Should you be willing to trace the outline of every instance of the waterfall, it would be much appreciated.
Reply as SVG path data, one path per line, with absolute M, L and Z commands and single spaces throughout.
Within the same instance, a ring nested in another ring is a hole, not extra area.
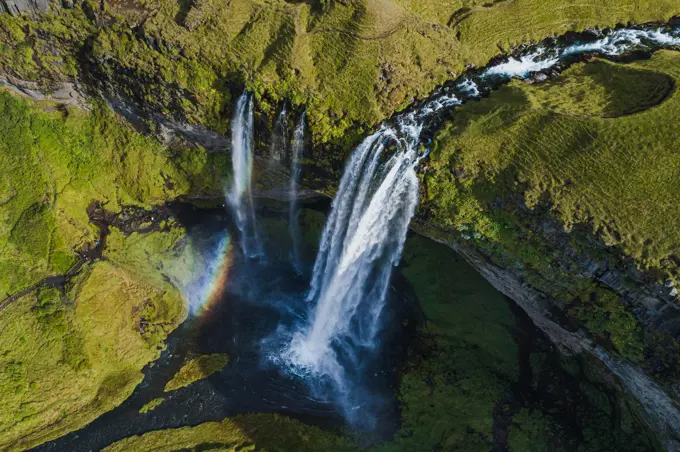
M 284 105 L 274 125 L 272 141 L 270 153 L 270 158 L 276 161 L 283 162 L 287 155 L 287 132 L 288 128 L 286 107 Z
M 330 377 L 339 391 L 344 392 L 344 367 L 340 359 L 355 356 L 354 347 L 373 348 L 393 266 L 399 263 L 409 224 L 415 210 L 418 198 L 418 180 L 414 169 L 422 156 L 417 149 L 421 118 L 415 114 L 406 117 L 394 127 L 385 126 L 362 142 L 352 154 L 344 172 L 323 233 L 307 298 L 310 308 L 308 324 L 295 333 L 289 346 L 283 353 L 283 358 L 297 368 L 313 374 Z
M 439 112 L 446 112 L 470 99 L 477 99 L 490 93 L 493 88 L 516 78 L 525 78 L 538 72 L 575 62 L 578 55 L 591 54 L 611 57 L 630 51 L 652 51 L 658 48 L 680 46 L 680 30 L 660 29 L 654 30 L 625 29 L 600 32 L 592 39 L 567 45 L 556 43 L 549 48 L 542 44 L 526 48 L 522 53 L 507 57 L 482 70 L 472 71 L 454 83 L 439 88 L 428 101 L 416 105 L 367 138 L 354 150 L 347 163 L 323 233 L 307 297 L 308 312 L 303 324 L 297 327 L 275 359 L 285 364 L 294 372 L 312 378 L 307 381 L 330 381 L 336 398 L 348 412 L 356 412 L 366 395 L 357 392 L 357 381 L 347 377 L 358 372 L 362 366 L 360 351 L 376 348 L 376 336 L 380 329 L 380 314 L 383 309 L 392 269 L 400 260 L 409 224 L 417 205 L 419 186 L 415 169 L 428 150 L 420 148 L 421 134 L 426 125 L 430 129 L 445 117 Z
M 233 182 L 227 198 L 235 219 L 236 224 L 241 234 L 241 248 L 246 257 L 255 257 L 263 254 L 257 231 L 251 187 L 252 163 L 253 105 L 253 99 L 245 91 L 237 102 L 236 110 L 232 122 L 232 137 L 231 141 L 232 149 Z
M 304 148 L 304 140 L 306 112 L 303 113 L 295 129 L 291 148 L 290 169 L 291 173 L 290 182 L 289 207 L 289 230 L 292 240 L 291 261 L 297 273 L 302 275 L 301 250 L 301 236 L 299 224 L 297 198 L 297 193 L 300 176 L 300 160 L 303 154 Z

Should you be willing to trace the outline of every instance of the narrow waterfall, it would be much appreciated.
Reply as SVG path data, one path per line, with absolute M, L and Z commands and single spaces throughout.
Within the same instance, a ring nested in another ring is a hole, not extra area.
M 275 122 L 273 132 L 270 154 L 270 159 L 283 163 L 287 156 L 288 145 L 287 134 L 288 127 L 287 120 L 287 114 L 285 105 L 284 105 Z
M 297 195 L 301 169 L 300 168 L 300 160 L 304 151 L 304 140 L 306 113 L 304 111 L 294 131 L 290 160 L 290 170 L 291 174 L 290 181 L 289 208 L 289 230 L 292 240 L 291 261 L 293 266 L 298 274 L 302 274 L 301 249 L 301 235 L 298 214 Z
M 227 198 L 235 219 L 236 224 L 241 234 L 241 248 L 246 257 L 256 257 L 262 254 L 262 250 L 257 231 L 251 187 L 252 165 L 253 99 L 245 91 L 238 100 L 232 124 L 232 137 L 231 141 L 232 149 L 233 182 Z

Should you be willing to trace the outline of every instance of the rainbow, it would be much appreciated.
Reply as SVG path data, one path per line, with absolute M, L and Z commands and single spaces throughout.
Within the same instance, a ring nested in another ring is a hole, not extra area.
M 221 295 L 225 290 L 228 282 L 232 259 L 232 250 L 231 237 L 226 231 L 218 242 L 216 247 L 210 252 L 201 255 L 201 260 L 204 265 L 199 266 L 195 271 L 200 271 L 200 275 L 185 287 L 183 291 L 189 303 L 189 313 L 193 316 L 202 316 L 213 309 L 219 300 Z

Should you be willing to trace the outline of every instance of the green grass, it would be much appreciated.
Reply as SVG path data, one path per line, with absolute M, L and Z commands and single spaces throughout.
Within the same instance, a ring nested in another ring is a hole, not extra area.
M 338 452 L 352 450 L 348 446 L 348 442 L 339 436 L 323 431 L 317 427 L 309 426 L 296 420 L 273 414 L 248 414 L 226 419 L 220 422 L 207 422 L 197 426 L 155 431 L 139 436 L 132 437 L 119 441 L 104 449 L 107 452 L 139 452 L 152 450 L 165 451 L 200 448 L 208 445 L 213 449 L 229 451 L 244 450 L 281 451 L 319 451 Z
M 488 99 L 464 107 L 453 121 L 439 135 L 438 146 L 432 157 L 434 171 L 427 175 L 432 200 L 441 211 L 441 221 L 457 223 L 457 200 L 451 203 L 452 210 L 447 212 L 449 200 L 445 191 L 456 190 L 443 183 L 443 178 L 451 178 L 451 167 L 458 165 L 464 169 L 466 178 L 457 184 L 462 191 L 472 186 L 480 203 L 474 210 L 485 210 L 484 202 L 491 196 L 510 197 L 514 192 L 523 195 L 528 207 L 535 208 L 549 201 L 552 214 L 569 230 L 577 224 L 586 224 L 607 243 L 619 246 L 643 267 L 661 267 L 671 259 L 680 242 L 680 229 L 672 213 L 680 185 L 676 173 L 680 163 L 674 148 L 678 133 L 669 119 L 680 113 L 680 97 L 669 89 L 680 75 L 677 66 L 680 56 L 673 52 L 660 52 L 650 60 L 624 66 L 603 62 L 575 66 L 553 81 L 538 85 L 528 85 L 518 82 L 502 88 Z M 645 108 L 642 112 L 631 114 L 632 110 Z M 629 90 L 632 83 L 641 90 Z
M 457 27 L 461 42 L 469 52 L 470 61 L 479 66 L 487 63 L 489 56 L 498 53 L 499 47 L 505 50 L 532 41 L 539 41 L 548 36 L 562 35 L 568 31 L 581 30 L 591 27 L 612 27 L 620 24 L 639 23 L 656 21 L 665 22 L 678 15 L 678 4 L 673 0 L 649 1 L 604 0 L 596 2 L 585 2 L 573 0 L 518 0 L 502 2 L 496 7 L 483 12 L 474 13 Z
M 139 413 L 141 414 L 145 414 L 150 412 L 154 410 L 163 403 L 165 399 L 161 397 L 160 398 L 156 398 L 152 400 L 140 408 Z
M 81 427 L 119 404 L 128 397 L 143 377 L 142 367 L 158 357 L 164 337 L 184 318 L 186 312 L 179 292 L 171 286 L 157 287 L 110 263 L 100 262 L 84 272 L 64 294 L 56 289 L 43 289 L 12 304 L 3 311 L 0 322 L 0 446 L 9 450 L 23 450 Z
M 23 77 L 49 84 L 50 80 L 72 78 L 78 74 L 77 55 L 86 57 L 87 66 L 79 68 L 99 81 L 112 80 L 118 92 L 147 107 L 226 132 L 234 91 L 244 84 L 257 93 L 259 107 L 266 113 L 273 113 L 273 103 L 285 101 L 306 105 L 310 129 L 317 145 L 331 145 L 346 152 L 372 126 L 463 71 L 467 64 L 482 65 L 501 51 L 526 42 L 595 26 L 612 26 L 620 23 L 666 21 L 680 13 L 680 7 L 671 0 L 656 1 L 610 0 L 591 5 L 574 0 L 507 0 L 495 3 L 472 0 L 423 1 L 401 0 L 364 0 L 349 2 L 299 2 L 240 0 L 228 2 L 201 0 L 188 4 L 175 0 L 161 0 L 144 6 L 150 11 L 141 33 L 130 29 L 139 23 L 140 15 L 121 2 L 104 2 L 104 10 L 95 14 L 111 19 L 94 21 L 92 11 L 99 7 L 89 1 L 70 10 L 57 10 L 39 19 L 0 17 L 0 41 L 5 45 L 0 53 L 0 66 Z M 315 151 L 314 163 L 324 169 L 334 168 L 343 157 Z M 454 14 L 463 20 L 450 22 Z
M 677 82 L 679 53 L 664 50 L 649 60 L 624 65 L 600 61 L 576 65 L 552 81 L 537 85 L 515 82 L 496 91 L 489 98 L 465 105 L 438 135 L 424 183 L 423 210 L 435 224 L 457 232 L 459 237 L 499 258 L 499 265 L 518 268 L 530 284 L 573 309 L 566 309 L 596 335 L 609 341 L 615 350 L 639 363 L 643 360 L 643 348 L 653 355 L 657 340 L 646 334 L 620 298 L 598 288 L 592 280 L 579 277 L 573 257 L 555 248 L 539 231 L 545 220 L 554 219 L 563 231 L 575 231 L 569 246 L 601 258 L 617 250 L 661 281 L 680 277 L 676 254 L 680 241 L 678 221 L 672 214 L 680 187 L 677 176 L 680 160 L 674 149 L 679 134 L 670 119 L 680 114 L 680 98 L 673 88 Z
M 229 357 L 224 354 L 212 354 L 210 355 L 203 355 L 189 359 L 165 386 L 164 391 L 167 392 L 173 391 L 189 385 L 199 380 L 206 378 L 219 371 L 227 365 L 229 361 Z
M 220 190 L 220 182 L 226 163 L 221 156 L 206 153 L 200 149 L 175 148 L 165 149 L 156 139 L 142 136 L 104 107 L 94 106 L 93 114 L 76 110 L 45 112 L 36 106 L 0 91 L 0 165 L 4 174 L 0 186 L 0 297 L 17 291 L 51 274 L 62 273 L 75 261 L 75 250 L 95 241 L 98 233 L 87 217 L 86 208 L 92 201 L 102 201 L 107 209 L 114 212 L 124 204 L 147 206 L 183 195 Z

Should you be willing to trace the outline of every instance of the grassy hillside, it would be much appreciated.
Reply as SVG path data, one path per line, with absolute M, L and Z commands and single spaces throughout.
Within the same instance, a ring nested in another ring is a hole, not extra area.
M 110 263 L 101 262 L 86 271 L 65 291 L 54 289 L 42 289 L 10 305 L 0 315 L 0 413 L 0 446 L 12 450 L 22 450 L 81 427 L 124 401 L 143 377 L 141 370 L 144 365 L 157 358 L 165 337 L 183 319 L 185 312 L 180 293 L 171 286 L 158 287 Z
M 221 154 L 206 154 L 203 150 L 178 147 L 166 149 L 156 139 L 141 136 L 105 107 L 96 107 L 93 113 L 76 110 L 63 110 L 49 107 L 47 111 L 0 91 L 0 166 L 4 174 L 0 186 L 0 298 L 16 292 L 48 275 L 64 273 L 76 259 L 75 251 L 92 247 L 98 238 L 98 229 L 88 221 L 87 207 L 94 201 L 102 202 L 110 212 L 117 212 L 123 204 L 147 207 L 181 195 L 202 190 L 205 183 L 217 185 L 226 167 Z M 193 182 L 196 175 L 204 175 L 200 183 Z
M 586 224 L 608 244 L 619 246 L 645 268 L 667 268 L 669 272 L 679 271 L 674 261 L 680 245 L 680 224 L 673 214 L 680 186 L 680 181 L 676 176 L 680 167 L 680 154 L 675 150 L 679 134 L 672 121 L 680 112 L 680 97 L 674 89 L 679 76 L 680 53 L 667 51 L 656 54 L 651 60 L 625 65 L 602 61 L 574 66 L 553 81 L 536 85 L 515 82 L 479 102 L 473 102 L 460 109 L 451 123 L 438 135 L 438 145 L 432 156 L 433 169 L 427 175 L 430 203 L 436 206 L 439 222 L 459 226 L 490 210 L 487 204 L 494 199 L 522 195 L 529 210 L 548 204 L 551 213 L 569 230 L 578 224 Z M 479 202 L 478 206 L 462 212 L 455 190 L 475 195 L 469 202 Z M 489 239 L 502 238 L 502 231 L 489 231 Z
M 647 271 L 649 282 L 679 279 L 680 224 L 673 213 L 680 188 L 677 176 L 680 165 L 680 155 L 677 151 L 678 131 L 671 119 L 680 115 L 680 97 L 675 89 L 679 76 L 680 53 L 665 50 L 645 61 L 624 65 L 601 61 L 577 65 L 550 82 L 536 85 L 514 82 L 482 100 L 461 107 L 452 120 L 439 134 L 424 181 L 423 212 L 428 212 L 433 223 L 450 230 L 457 230 L 460 240 L 483 249 L 505 267 L 518 269 L 531 284 L 565 304 L 565 311 L 622 354 L 638 362 L 645 361 L 655 372 L 677 374 L 677 345 L 642 329 L 623 299 L 581 275 L 573 258 L 581 252 L 610 261 L 610 268 L 618 262 Z M 559 231 L 574 231 L 561 249 L 548 239 L 556 233 L 550 222 L 555 221 Z M 665 352 L 658 356 L 660 342 Z
M 56 9 L 49 15 L 36 19 L 0 17 L 0 39 L 4 44 L 0 62 L 5 71 L 48 84 L 49 80 L 78 77 L 92 84 L 113 87 L 116 93 L 147 107 L 225 132 L 233 95 L 245 85 L 258 94 L 260 108 L 269 114 L 273 102 L 305 103 L 315 144 L 333 143 L 345 149 L 363 135 L 367 129 L 464 70 L 467 64 L 481 65 L 500 52 L 529 41 L 584 28 L 633 22 L 666 21 L 680 12 L 677 2 L 619 0 L 586 4 L 572 0 L 505 0 L 491 3 L 473 0 L 449 1 L 372 0 L 291 2 L 272 0 L 195 1 L 159 0 L 140 4 L 118 1 L 86 2 L 72 10 Z M 319 154 L 318 166 L 329 166 L 333 156 Z
M 128 235 L 112 227 L 104 252 L 106 262 L 88 263 L 63 289 L 43 287 L 11 303 L 0 314 L 0 447 L 22 448 L 53 438 L 83 425 L 125 400 L 142 377 L 141 368 L 157 356 L 165 338 L 187 314 L 179 290 L 165 280 L 156 268 L 164 268 L 173 278 L 188 274 L 185 256 L 176 245 L 185 232 L 169 223 L 159 232 Z M 154 139 L 140 136 L 107 109 L 95 106 L 93 112 L 57 109 L 49 104 L 33 105 L 0 91 L 0 165 L 3 169 L 0 196 L 0 297 L 20 291 L 47 276 L 64 273 L 78 258 L 76 252 L 93 249 L 100 236 L 98 228 L 89 221 L 87 209 L 94 201 L 102 202 L 109 212 L 116 213 L 124 204 L 146 209 L 178 195 L 199 191 L 223 177 L 220 155 L 179 146 L 167 149 Z M 194 183 L 192 177 L 205 174 L 200 183 Z

